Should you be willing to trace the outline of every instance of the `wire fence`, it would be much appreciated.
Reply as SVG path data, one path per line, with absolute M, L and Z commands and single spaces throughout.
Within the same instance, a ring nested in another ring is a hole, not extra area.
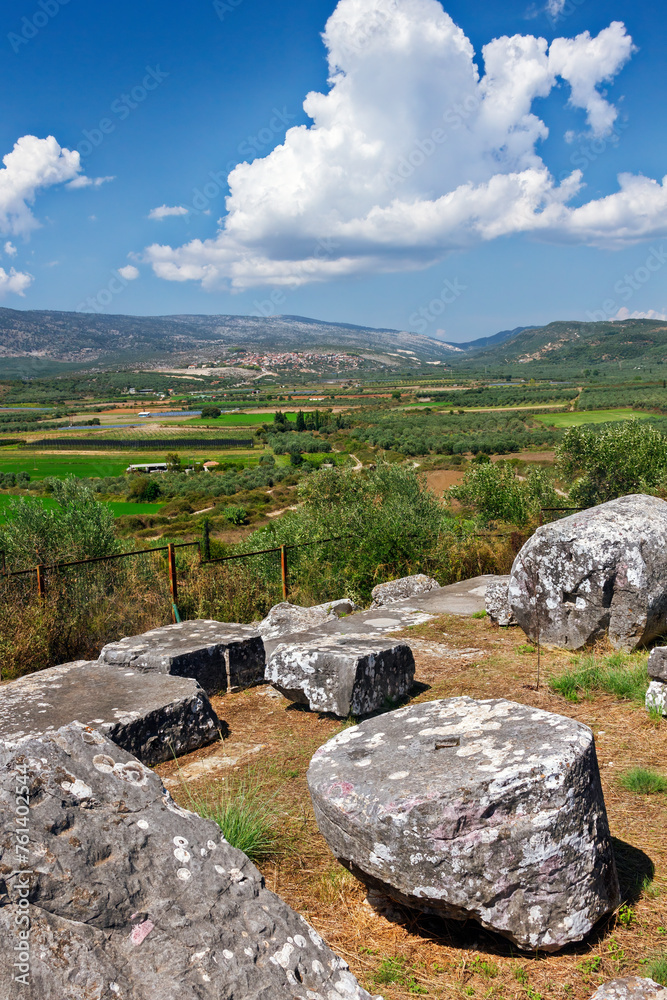
M 127 552 L 48 565 L 41 564 L 28 569 L 7 572 L 2 552 L 2 571 L 0 575 L 0 596 L 7 596 L 11 586 L 16 597 L 36 594 L 42 598 L 55 589 L 69 594 L 72 599 L 101 600 L 121 584 L 124 576 L 131 577 L 134 584 L 163 582 L 172 604 L 175 619 L 179 620 L 179 599 L 186 597 L 192 591 L 193 573 L 196 569 L 216 566 L 220 567 L 244 561 L 249 572 L 277 590 L 286 602 L 290 593 L 290 574 L 300 577 L 309 564 L 307 549 L 358 540 L 357 536 L 349 534 L 299 543 L 293 543 L 211 558 L 207 522 L 205 522 L 202 541 L 174 543 Z M 587 509 L 583 507 L 546 507 L 540 509 L 540 526 L 544 523 L 544 514 L 570 513 Z M 482 541 L 494 538 L 515 538 L 517 531 L 503 532 L 478 532 L 476 538 Z M 195 561 L 178 559 L 183 550 L 193 550 Z M 329 561 L 325 554 L 319 561 L 326 566 Z M 125 569 L 124 560 L 131 560 L 131 569 Z
M 445 583 L 469 578 L 482 573 L 507 573 L 515 556 L 529 536 L 530 530 L 484 531 L 441 538 L 398 533 L 386 538 L 345 534 L 214 556 L 205 522 L 202 540 L 170 543 L 126 552 L 8 571 L 3 562 L 0 577 L 0 659 L 2 674 L 13 676 L 54 663 L 83 658 L 96 658 L 102 645 L 123 635 L 136 635 L 169 622 L 201 618 L 244 623 L 261 620 L 280 600 L 309 606 L 346 595 L 363 604 L 372 586 L 409 573 L 425 573 Z M 556 507 L 540 511 L 540 523 L 584 508 Z
M 180 619 L 179 603 L 189 606 L 197 593 L 193 583 L 198 569 L 245 561 L 247 572 L 266 583 L 273 580 L 275 593 L 287 601 L 289 593 L 289 554 L 315 546 L 329 545 L 353 538 L 349 535 L 285 545 L 211 558 L 208 533 L 205 529 L 203 541 L 185 542 L 48 565 L 42 564 L 23 570 L 7 571 L 4 565 L 0 578 L 0 598 L 26 599 L 36 595 L 43 599 L 55 592 L 73 602 L 103 600 L 121 588 L 125 578 L 138 587 L 143 583 L 152 586 L 161 581 L 165 592 L 171 602 L 175 621 Z M 195 560 L 179 558 L 185 550 L 193 550 Z

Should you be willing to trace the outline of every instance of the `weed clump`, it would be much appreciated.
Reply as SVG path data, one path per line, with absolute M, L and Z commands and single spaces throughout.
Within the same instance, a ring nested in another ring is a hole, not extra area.
M 395 984 L 405 987 L 409 993 L 423 995 L 429 992 L 427 988 L 417 982 L 415 978 L 407 970 L 407 960 L 402 957 L 384 957 L 374 977 L 377 984 Z
M 647 795 L 667 792 L 667 778 L 658 772 L 646 768 L 636 767 L 629 770 L 621 776 L 620 783 L 625 790 L 638 794 Z
M 667 987 L 667 953 L 658 956 L 648 963 L 646 971 L 649 977 L 662 986 Z
M 193 792 L 183 783 L 191 810 L 204 818 L 216 822 L 225 838 L 230 845 L 244 852 L 252 862 L 260 863 L 274 856 L 278 851 L 277 814 L 273 800 L 267 797 L 260 783 L 251 775 L 229 788 L 223 787 Z
M 549 683 L 551 690 L 561 695 L 571 702 L 579 702 L 582 697 L 591 697 L 594 692 L 605 692 L 622 700 L 638 702 L 643 704 L 648 686 L 648 678 L 645 655 L 630 655 L 620 651 L 603 658 L 598 657 L 593 654 L 575 657 L 570 668 L 557 677 L 550 678 Z

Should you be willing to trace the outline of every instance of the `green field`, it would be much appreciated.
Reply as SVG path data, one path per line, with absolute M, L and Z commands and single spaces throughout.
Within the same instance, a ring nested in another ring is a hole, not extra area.
M 627 408 L 569 412 L 550 414 L 536 415 L 536 419 L 548 426 L 563 428 L 593 423 L 600 423 L 633 419 L 649 419 L 651 415 L 646 413 L 637 412 Z
M 205 426 L 210 428 L 225 427 L 241 427 L 273 423 L 273 412 L 225 414 L 217 418 L 209 418 L 193 417 L 177 423 L 170 424 L 170 426 Z M 292 422 L 296 422 L 296 413 L 290 412 L 285 415 Z M 163 424 L 168 425 L 168 419 Z
M 165 505 L 158 503 L 135 503 L 124 501 L 109 501 L 107 504 L 113 512 L 115 517 L 118 517 L 130 514 L 139 514 L 156 513 Z M 7 494 L 0 494 L 0 523 L 6 523 L 7 517 L 7 512 L 11 501 L 17 498 Z M 40 497 L 37 498 L 42 505 L 49 509 L 54 509 L 58 506 L 53 498 L 49 497 Z
M 71 475 L 83 478 L 98 478 L 119 476 L 125 473 L 126 468 L 132 464 L 145 464 L 151 462 L 164 462 L 166 455 L 140 452 L 122 453 L 105 455 L 93 454 L 64 454 L 56 452 L 40 453 L 9 449 L 0 452 L 0 472 L 6 473 L 26 471 L 34 481 L 50 477 L 64 478 Z M 199 461 L 204 459 L 237 465 L 252 466 L 258 464 L 262 451 L 258 449 L 252 452 L 228 452 L 197 455 Z M 188 455 L 181 450 L 181 459 L 187 463 Z

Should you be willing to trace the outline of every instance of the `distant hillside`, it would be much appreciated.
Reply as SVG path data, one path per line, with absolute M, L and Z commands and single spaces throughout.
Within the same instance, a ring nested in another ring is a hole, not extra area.
M 422 335 L 387 329 L 377 329 L 338 323 L 328 323 L 297 316 L 258 317 L 219 315 L 181 315 L 152 317 L 49 311 L 24 311 L 1 308 L 0 313 L 0 358 L 28 358 L 80 364 L 109 364 L 178 357 L 190 361 L 216 360 L 235 347 L 267 351 L 356 351 L 387 364 L 401 367 L 446 361 L 460 352 L 460 348 Z
M 518 327 L 514 329 L 502 331 L 492 336 L 485 337 L 456 345 L 466 351 L 476 350 L 485 347 L 497 344 L 503 343 L 525 330 L 530 329 L 527 327 Z
M 543 367 L 548 364 L 587 367 L 613 362 L 657 363 L 667 360 L 667 322 L 641 319 L 629 319 L 624 321 L 587 323 L 574 321 L 553 322 L 543 327 L 527 328 L 501 343 L 476 350 L 458 359 L 469 364 L 473 356 L 475 363 L 487 365 L 539 363 Z
M 317 320 L 299 316 L 256 317 L 229 315 L 188 315 L 154 316 L 107 315 L 52 311 L 25 311 L 0 308 L 0 367 L 7 378 L 30 367 L 35 375 L 89 367 L 144 365 L 162 362 L 176 365 L 222 360 L 238 347 L 254 352 L 354 352 L 367 359 L 365 369 L 384 367 L 435 372 L 439 366 L 452 365 L 467 368 L 523 364 L 543 367 L 562 366 L 585 368 L 611 362 L 657 363 L 667 359 L 667 323 L 653 320 L 590 323 L 559 321 L 543 327 L 518 328 L 460 344 L 451 344 L 416 333 Z

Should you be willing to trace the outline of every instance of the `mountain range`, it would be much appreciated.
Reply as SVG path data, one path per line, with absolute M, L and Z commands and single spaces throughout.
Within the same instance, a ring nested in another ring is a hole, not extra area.
M 258 317 L 229 315 L 130 316 L 51 311 L 0 309 L 0 363 L 9 378 L 27 364 L 35 374 L 90 367 L 129 366 L 164 361 L 170 364 L 218 362 L 239 348 L 257 352 L 312 351 L 361 354 L 370 361 L 401 370 L 438 366 L 472 368 L 523 365 L 535 367 L 601 365 L 632 360 L 658 364 L 667 353 L 667 323 L 660 320 L 633 319 L 594 323 L 557 321 L 541 327 L 520 327 L 464 343 L 449 343 L 412 332 L 321 321 L 299 316 Z

